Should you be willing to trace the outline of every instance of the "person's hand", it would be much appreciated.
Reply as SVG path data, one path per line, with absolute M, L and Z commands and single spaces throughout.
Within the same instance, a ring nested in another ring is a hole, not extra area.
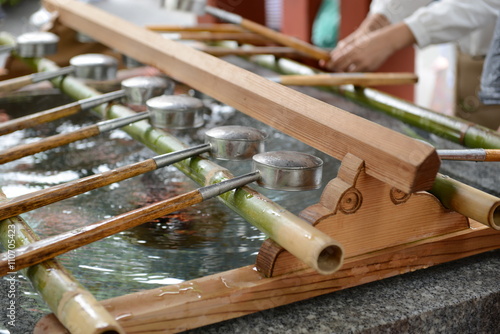
M 376 13 L 368 15 L 356 30 L 346 37 L 337 43 L 336 49 L 341 50 L 348 46 L 361 40 L 368 34 L 373 31 L 379 30 L 391 24 L 389 21 L 384 15 Z M 327 67 L 327 62 L 324 60 L 320 60 L 320 66 Z
M 340 44 L 331 52 L 329 60 L 324 65 L 327 69 L 337 72 L 358 72 L 371 71 L 375 70 L 395 51 L 392 45 L 392 41 L 384 37 L 384 33 L 374 32 L 373 33 L 365 34 L 362 38 L 358 38 L 352 41 Z
M 366 34 L 360 37 L 350 40 L 346 40 L 341 43 L 331 52 L 331 56 L 329 60 L 323 62 L 319 64 L 332 71 L 339 72 L 358 72 L 371 71 L 375 70 L 383 64 L 388 57 L 398 50 L 415 43 L 415 39 L 412 33 L 406 24 L 402 23 L 388 26 Z

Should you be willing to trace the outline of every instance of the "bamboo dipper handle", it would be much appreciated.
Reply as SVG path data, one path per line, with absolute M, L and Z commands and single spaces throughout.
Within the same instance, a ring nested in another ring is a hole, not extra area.
M 418 81 L 418 76 L 413 73 L 378 73 L 338 73 L 328 74 L 306 75 L 284 75 L 279 77 L 279 82 L 284 85 L 294 85 L 317 86 L 329 86 L 349 84 L 363 86 L 389 85 L 414 84 Z
M 7 253 L 2 253 L 0 260 L 0 276 L 4 276 L 9 272 L 16 271 L 42 262 L 72 250 L 147 222 L 153 219 L 195 204 L 200 203 L 204 198 L 198 190 L 194 190 L 187 193 L 141 208 L 74 230 L 41 240 L 33 243 L 27 246 L 20 247 L 16 249 L 15 268 L 9 267 Z
M 293 48 L 318 60 L 325 59 L 329 59 L 330 53 L 327 51 L 310 44 L 298 39 L 284 34 L 276 31 L 254 22 L 247 19 L 242 18 L 240 25 L 244 28 L 259 34 L 269 39 L 279 43 Z
M 445 149 L 437 150 L 439 157 L 443 160 L 450 160 L 473 161 L 500 161 L 500 149 L 487 149 L 477 148 L 475 149 L 461 149 L 451 150 Z
M 19 89 L 32 83 L 32 75 L 26 75 L 24 76 L 18 77 L 1 81 L 0 82 L 0 92 L 10 92 Z
M 80 140 L 99 135 L 100 131 L 98 125 L 92 125 L 67 133 L 60 134 L 45 138 L 39 141 L 14 147 L 6 150 L 0 153 L 0 164 L 1 164 L 16 160 L 26 156 L 45 151 L 61 146 Z
M 75 114 L 81 110 L 81 106 L 78 101 L 72 103 L 50 109 L 34 114 L 21 117 L 11 120 L 6 122 L 0 123 L 0 136 L 19 130 L 27 128 L 48 122 L 71 115 Z
M 500 161 L 500 150 L 496 149 L 487 149 L 485 150 L 486 156 L 484 161 Z
M 68 198 L 84 193 L 88 191 L 130 178 L 155 170 L 157 166 L 156 162 L 152 159 L 148 159 L 137 163 L 128 165 L 112 170 L 72 181 L 59 185 L 33 192 L 4 201 L 0 203 L 0 221 L 59 201 Z

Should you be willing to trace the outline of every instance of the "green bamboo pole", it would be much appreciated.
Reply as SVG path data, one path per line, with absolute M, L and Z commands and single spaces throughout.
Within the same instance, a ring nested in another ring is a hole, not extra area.
M 328 87 L 328 89 L 353 101 L 389 115 L 406 123 L 454 142 L 472 148 L 496 149 L 500 148 L 500 133 L 487 128 L 467 121 L 459 118 L 438 113 L 376 90 L 368 88 L 356 87 L 349 85 L 334 87 Z M 251 60 L 263 66 L 284 74 L 316 74 L 321 72 L 304 65 L 284 58 L 278 59 L 271 56 L 253 56 Z
M 445 207 L 462 214 L 496 230 L 500 230 L 500 198 L 494 196 L 462 183 L 442 174 L 438 174 L 432 189 L 428 191 L 438 198 Z
M 125 332 L 119 324 L 95 298 L 92 294 L 81 285 L 57 260 L 53 259 L 21 271 L 23 275 L 29 279 L 34 287 L 43 298 L 52 311 L 66 328 L 72 333 L 91 334 L 104 333 L 108 334 Z M 0 242 L 9 253 L 10 262 L 9 267 L 13 275 L 16 271 L 15 258 L 15 249 L 24 246 L 28 246 L 40 239 L 25 221 L 19 216 L 0 221 Z M 7 199 L 0 189 L 0 201 Z

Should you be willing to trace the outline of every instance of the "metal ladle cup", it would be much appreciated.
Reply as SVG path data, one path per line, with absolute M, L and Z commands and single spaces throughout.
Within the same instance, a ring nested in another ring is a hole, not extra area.
M 175 89 L 175 85 L 174 81 L 164 77 L 138 76 L 121 81 L 121 87 L 124 92 L 126 98 L 123 100 L 123 104 L 135 106 L 145 106 L 147 101 L 153 97 L 164 95 L 172 95 Z
M 56 53 L 59 40 L 59 37 L 52 32 L 36 31 L 34 32 L 30 32 L 19 35 L 16 39 L 16 43 L 13 45 L 4 46 L 0 48 L 0 52 L 8 52 L 15 51 L 19 57 L 28 58 L 42 57 Z
M 118 62 L 116 58 L 102 54 L 90 53 L 88 54 L 84 54 L 72 57 L 69 62 L 74 69 L 74 76 L 78 78 L 99 81 L 112 80 L 116 78 L 118 66 Z
M 148 110 L 151 114 L 151 121 L 154 126 L 161 129 L 174 130 L 198 128 L 204 124 L 204 119 L 205 107 L 202 100 L 185 95 L 177 95 L 165 96 L 165 95 L 150 99 L 146 103 Z

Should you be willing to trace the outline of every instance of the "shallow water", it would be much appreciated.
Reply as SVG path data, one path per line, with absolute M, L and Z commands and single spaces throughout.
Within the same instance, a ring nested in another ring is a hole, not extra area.
M 78 280 L 100 300 L 133 292 L 180 282 L 254 263 L 256 255 L 265 235 L 216 200 L 211 200 L 169 215 L 70 252 L 57 258 L 74 274 Z M 0 166 L 0 185 L 8 197 L 13 197 L 146 159 L 156 154 L 121 131 L 117 130 L 5 164 Z M 197 185 L 172 166 L 82 194 L 21 215 L 40 236 L 49 236 L 90 224 L 196 188 Z M 235 124 L 261 127 L 270 134 L 267 150 L 294 150 L 316 154 L 325 159 L 325 180 L 334 177 L 339 164 L 337 160 L 328 157 L 295 140 L 251 119 L 229 107 L 212 102 L 210 115 L 204 128 L 188 134 L 178 133 L 188 145 L 198 144 L 205 129 L 224 124 Z M 31 129 L 23 130 L 1 137 L 0 149 L 34 141 L 40 138 L 73 130 L 79 127 L 92 124 L 100 119 L 87 110 L 76 115 Z M 272 191 L 253 186 L 268 197 L 295 213 L 318 201 L 321 190 L 297 193 Z M 27 107 L 42 110 L 67 101 L 60 94 L 46 97 L 30 97 L 30 104 L 21 99 L 18 103 L 6 103 L 0 104 L 10 115 L 20 116 L 30 111 L 21 109 Z M 25 280 L 21 279 L 22 291 L 28 299 L 25 306 L 36 312 L 48 312 L 47 308 Z M 250 162 L 219 162 L 225 167 L 229 168 L 235 176 L 250 170 Z

